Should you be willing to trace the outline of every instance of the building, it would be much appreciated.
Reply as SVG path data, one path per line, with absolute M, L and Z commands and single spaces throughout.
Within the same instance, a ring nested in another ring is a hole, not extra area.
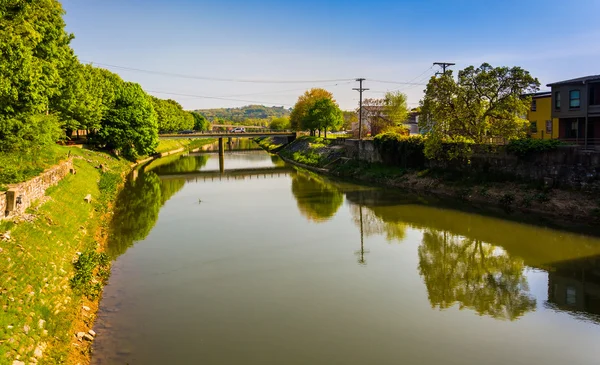
M 549 92 L 541 92 L 529 95 L 526 95 L 532 97 L 531 105 L 527 115 L 527 119 L 530 123 L 529 135 L 533 138 L 538 139 L 557 139 L 559 136 L 558 118 L 552 118 L 552 93 L 548 91 Z
M 558 118 L 558 138 L 573 143 L 587 146 L 600 144 L 600 75 L 594 75 L 549 84 L 546 86 L 551 87 L 551 102 L 552 118 Z

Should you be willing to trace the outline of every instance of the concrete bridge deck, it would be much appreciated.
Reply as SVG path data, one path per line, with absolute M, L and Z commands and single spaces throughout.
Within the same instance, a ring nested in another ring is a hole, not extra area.
M 291 167 L 287 166 L 279 166 L 277 167 L 245 169 L 234 169 L 221 171 L 217 170 L 203 171 L 179 172 L 175 173 L 162 173 L 158 176 L 162 179 L 183 179 L 187 180 L 208 179 L 212 179 L 217 178 L 222 179 L 251 177 L 258 177 L 279 176 L 287 174 L 295 170 Z
M 196 138 L 251 138 L 267 136 L 290 137 L 296 137 L 296 132 L 265 132 L 253 131 L 251 132 L 238 133 L 224 132 L 206 132 L 202 133 L 182 134 L 160 134 L 159 137 L 161 139 L 173 139 Z

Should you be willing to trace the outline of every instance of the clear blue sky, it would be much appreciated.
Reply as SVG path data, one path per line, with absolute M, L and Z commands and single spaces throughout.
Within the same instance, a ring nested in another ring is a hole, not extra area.
M 556 0 L 452 1 L 445 0 L 299 1 L 281 1 L 103 0 L 63 0 L 68 31 L 76 35 L 72 45 L 81 61 L 205 77 L 275 81 L 367 78 L 365 97 L 379 97 L 388 89 L 399 89 L 407 94 L 412 107 L 421 99 L 424 87 L 376 82 L 371 80 L 425 82 L 437 69 L 430 68 L 435 61 L 456 62 L 455 70 L 484 62 L 494 65 L 520 66 L 530 71 L 544 85 L 559 80 L 600 73 L 600 0 L 560 1 Z M 111 68 L 126 80 L 138 82 L 157 97 L 176 99 L 187 109 L 242 106 L 250 103 L 244 101 L 209 99 L 192 96 L 211 96 L 254 101 L 267 105 L 292 106 L 304 88 L 323 87 L 333 92 L 342 109 L 352 110 L 358 104 L 357 82 L 322 82 L 298 84 L 235 83 L 173 77 Z M 161 94 L 156 92 L 192 95 L 184 96 Z

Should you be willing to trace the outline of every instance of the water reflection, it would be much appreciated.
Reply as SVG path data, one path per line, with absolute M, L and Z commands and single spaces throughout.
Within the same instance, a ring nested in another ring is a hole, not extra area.
M 292 180 L 291 189 L 293 194 L 296 199 L 298 208 L 302 214 L 309 220 L 315 222 L 325 222 L 335 215 L 343 202 L 343 193 L 334 186 L 318 176 L 311 173 L 298 171 L 292 174 Z
M 600 256 L 588 258 L 579 260 L 558 263 L 551 268 L 548 274 L 548 306 L 553 309 L 567 312 L 581 319 L 589 320 L 600 324 Z
M 503 249 L 480 241 L 453 235 L 444 231 L 426 230 L 423 234 L 423 241 L 418 250 L 419 260 L 419 273 L 423 278 L 427 288 L 429 301 L 434 308 L 446 309 L 459 302 L 459 308 L 471 308 L 481 315 L 487 315 L 500 319 L 514 320 L 535 309 L 537 303 L 528 292 L 529 288 L 524 272 L 525 266 L 522 259 L 509 256 Z

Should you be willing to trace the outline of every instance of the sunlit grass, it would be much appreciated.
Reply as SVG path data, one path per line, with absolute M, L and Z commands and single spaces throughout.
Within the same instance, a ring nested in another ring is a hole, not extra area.
M 0 153 L 0 191 L 6 190 L 8 184 L 23 182 L 38 175 L 46 169 L 56 164 L 60 161 L 66 158 L 69 148 L 57 145 L 50 145 L 38 151 L 34 151 L 29 153 L 20 152 L 4 153 Z

